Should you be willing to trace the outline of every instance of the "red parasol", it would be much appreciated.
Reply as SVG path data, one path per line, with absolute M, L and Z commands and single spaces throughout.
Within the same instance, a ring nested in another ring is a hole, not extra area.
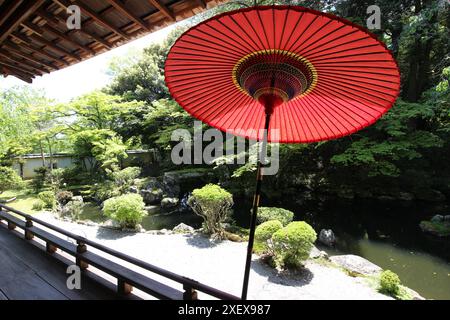
M 400 85 L 398 66 L 389 50 L 375 36 L 356 24 L 332 15 L 297 6 L 258 6 L 224 13 L 198 24 L 183 34 L 172 47 L 166 61 L 165 72 L 166 82 L 172 96 L 191 115 L 216 128 L 251 139 L 263 140 L 263 155 L 268 142 L 303 143 L 339 138 L 357 131 L 372 124 L 392 106 L 398 96 Z M 260 158 L 258 173 L 257 188 L 254 202 L 244 283 L 243 298 L 247 295 L 248 278 L 262 175 Z M 279 129 L 277 136 L 271 136 L 272 129 Z

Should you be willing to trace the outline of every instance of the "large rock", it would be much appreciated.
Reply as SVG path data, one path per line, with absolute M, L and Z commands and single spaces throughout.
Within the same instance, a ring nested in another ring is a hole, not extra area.
M 331 229 L 327 230 L 326 229 L 322 229 L 319 234 L 319 236 L 318 241 L 323 244 L 330 247 L 334 246 L 336 242 L 336 238 L 333 231 Z
M 131 193 L 138 194 L 138 188 L 135 186 L 130 186 L 129 188 L 129 192 Z
M 78 202 L 83 204 L 84 202 L 83 197 L 81 196 L 75 196 L 73 197 L 72 197 L 71 201 L 74 202 Z
M 181 192 L 180 181 L 180 176 L 173 172 L 166 172 L 163 177 L 163 183 L 164 193 L 169 197 L 179 197 Z
M 382 268 L 363 258 L 359 256 L 355 255 L 340 255 L 336 256 L 331 256 L 330 259 L 331 261 L 340 266 L 351 272 L 360 274 L 365 275 L 373 275 L 382 272 Z
M 312 259 L 324 258 L 326 259 L 328 258 L 328 254 L 324 251 L 321 251 L 315 246 L 314 245 L 310 252 L 309 258 Z
M 177 207 L 179 203 L 179 199 L 178 198 L 174 198 L 166 197 L 167 198 L 163 198 L 161 202 L 161 208 L 165 210 L 172 209 L 176 208 Z
M 410 201 L 414 200 L 414 195 L 410 193 L 406 192 L 399 192 L 398 197 L 399 200 L 406 201 Z
M 431 222 L 443 222 L 444 220 L 444 216 L 440 215 L 435 215 L 431 218 Z
M 143 197 L 143 201 L 148 205 L 152 205 L 155 204 L 160 203 L 163 198 L 163 193 L 162 189 L 144 189 L 140 191 L 140 195 Z
M 444 221 L 446 221 L 450 222 L 450 215 L 445 215 L 443 218 Z
M 192 189 L 203 185 L 209 182 L 212 182 L 214 175 L 211 171 L 206 170 L 203 168 L 194 169 L 165 172 L 163 178 L 163 188 L 165 196 L 170 197 L 175 197 L 179 198 L 182 191 L 192 190 Z
M 441 192 L 437 190 L 435 190 L 429 189 L 431 190 L 426 190 L 419 192 L 417 192 L 416 197 L 420 200 L 432 202 L 441 202 L 446 200 L 446 199 L 445 195 Z
M 190 226 L 183 223 L 180 223 L 180 224 L 175 227 L 174 227 L 172 231 L 175 233 L 192 233 L 196 230 L 194 228 Z

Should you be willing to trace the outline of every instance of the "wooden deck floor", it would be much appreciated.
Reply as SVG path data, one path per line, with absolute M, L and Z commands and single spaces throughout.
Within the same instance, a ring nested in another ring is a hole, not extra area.
M 114 292 L 99 284 L 88 277 L 83 276 L 81 282 L 82 290 L 69 290 L 66 285 L 67 278 L 66 267 L 63 263 L 50 256 L 45 252 L 25 241 L 1 225 L 0 228 L 0 300 L 92 300 L 115 299 L 119 298 Z

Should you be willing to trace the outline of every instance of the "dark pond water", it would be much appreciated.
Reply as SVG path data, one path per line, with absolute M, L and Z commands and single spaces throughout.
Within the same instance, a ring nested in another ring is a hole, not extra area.
M 450 299 L 450 238 L 442 239 L 422 233 L 418 225 L 421 220 L 428 219 L 437 213 L 450 213 L 450 208 L 445 205 L 432 205 L 421 203 L 406 203 L 374 201 L 334 201 L 330 200 L 321 203 L 314 201 L 300 203 L 294 199 L 264 203 L 261 205 L 282 207 L 292 210 L 296 215 L 296 220 L 303 220 L 309 222 L 318 232 L 323 228 L 332 229 L 338 238 L 337 248 L 331 249 L 325 249 L 331 254 L 355 254 L 363 257 L 385 269 L 389 269 L 397 273 L 405 285 L 415 290 L 425 297 L 431 299 Z M 144 226 L 150 229 L 171 228 L 181 222 L 197 227 L 201 225 L 201 220 L 192 213 L 181 213 L 167 216 L 157 216 L 148 218 Z M 248 227 L 251 204 L 249 199 L 235 199 L 234 218 L 239 226 Z

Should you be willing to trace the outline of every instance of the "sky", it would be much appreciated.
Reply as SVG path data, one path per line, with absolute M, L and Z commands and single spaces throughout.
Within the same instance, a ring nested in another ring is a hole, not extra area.
M 153 43 L 161 42 L 178 24 L 174 24 L 165 28 L 106 52 L 95 57 L 57 71 L 34 78 L 32 85 L 11 76 L 5 78 L 0 76 L 0 90 L 7 89 L 17 85 L 30 86 L 35 89 L 45 91 L 47 97 L 55 100 L 59 102 L 67 102 L 76 97 L 94 90 L 102 88 L 108 84 L 111 78 L 106 73 L 110 60 L 114 57 L 124 55 L 131 51 L 142 49 Z

